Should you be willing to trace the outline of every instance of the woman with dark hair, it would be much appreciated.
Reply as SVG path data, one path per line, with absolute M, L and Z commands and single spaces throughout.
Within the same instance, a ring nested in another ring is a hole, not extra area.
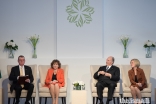
M 140 64 L 140 61 L 137 59 L 132 59 L 130 62 L 130 64 L 132 68 L 132 69 L 128 71 L 129 77 L 131 83 L 130 87 L 132 96 L 135 102 L 136 101 L 134 104 L 136 104 L 137 103 L 136 99 L 137 98 L 141 101 L 141 91 L 145 88 L 147 87 L 147 83 L 145 75 L 143 69 L 139 68 Z M 142 104 L 140 103 L 142 102 L 138 102 L 138 104 Z
M 51 64 L 51 68 L 48 70 L 47 75 L 45 81 L 45 86 L 49 88 L 51 96 L 52 96 L 52 99 L 53 103 L 51 104 L 58 104 L 58 100 L 59 92 L 60 87 L 63 87 L 65 83 L 64 78 L 64 72 L 62 68 L 61 70 L 61 64 L 59 60 L 56 59 L 52 61 Z

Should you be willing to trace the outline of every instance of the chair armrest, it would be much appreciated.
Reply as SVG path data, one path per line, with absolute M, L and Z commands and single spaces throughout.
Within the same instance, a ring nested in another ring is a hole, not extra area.
M 10 92 L 10 87 L 12 86 L 8 83 L 7 87 L 8 85 L 8 92 Z
M 124 92 L 125 88 L 129 87 L 124 83 L 122 83 L 122 89 Z
M 91 90 L 95 89 L 93 88 L 96 87 L 94 83 L 92 81 L 91 83 Z
M 152 88 L 152 83 L 147 83 L 147 88 L 151 88 L 150 89 Z
M 44 85 L 41 83 L 39 83 L 39 88 L 43 87 Z
M 120 83 L 117 83 L 117 84 L 116 88 L 120 88 Z
M 95 83 L 92 82 L 91 85 L 92 87 L 96 87 Z

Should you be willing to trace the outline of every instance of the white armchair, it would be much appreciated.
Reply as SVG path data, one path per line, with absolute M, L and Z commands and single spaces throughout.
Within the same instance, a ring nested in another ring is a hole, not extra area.
M 125 98 L 131 98 L 132 97 L 131 92 L 129 86 L 130 88 L 130 82 L 128 74 L 128 72 L 131 68 L 131 66 L 129 65 L 122 65 L 122 71 L 121 69 L 122 73 L 122 82 L 123 96 Z M 147 80 L 147 85 L 148 87 L 142 90 L 141 93 L 142 97 L 145 98 L 149 98 L 151 104 L 151 90 L 152 84 L 150 82 L 150 77 L 151 69 L 151 65 L 141 65 L 140 68 L 143 69 L 144 72 Z
M 50 65 L 39 65 L 38 67 L 40 79 L 39 88 L 39 94 L 40 102 L 39 100 L 40 104 L 41 104 L 42 97 L 46 98 L 45 99 L 45 104 L 46 104 L 47 100 L 47 98 L 51 98 L 51 95 L 49 91 L 49 88 L 45 87 L 44 88 L 45 82 L 45 81 L 48 69 L 50 68 Z M 62 99 L 62 104 L 66 104 L 67 90 L 67 84 L 68 70 L 68 65 L 61 65 L 61 67 L 64 71 L 65 86 L 60 88 L 59 98 L 60 96 Z
M 36 77 L 37 71 L 36 73 L 37 69 L 36 71 L 37 65 L 29 65 L 27 66 L 31 67 L 33 76 L 34 78 L 33 85 L 34 83 L 34 90 L 32 94 L 33 101 L 33 103 L 31 98 L 31 104 L 35 104 L 36 90 Z M 12 93 L 10 92 L 10 88 L 11 84 L 10 86 L 11 81 L 8 85 L 8 104 L 10 104 L 10 98 L 14 98 L 13 104 L 15 103 L 15 92 L 14 89 Z M 7 67 L 8 77 L 9 77 L 11 70 L 11 68 L 15 66 L 16 65 L 7 65 Z M 26 98 L 27 94 L 27 90 L 22 90 L 21 94 L 21 98 Z
M 94 73 L 98 71 L 99 67 L 103 65 L 92 65 L 90 66 L 91 76 L 91 91 L 93 99 L 93 104 L 95 103 L 95 97 L 96 99 L 96 104 L 97 104 L 98 99 L 97 96 L 98 98 L 97 93 L 96 86 L 95 86 L 97 82 L 98 81 L 93 78 Z M 113 98 L 117 98 L 118 104 L 119 104 L 120 90 L 120 83 L 117 83 L 117 87 L 115 88 Z M 103 93 L 103 97 L 107 97 L 108 89 L 109 88 L 104 88 Z M 113 99 L 114 103 L 115 104 L 115 99 Z M 118 66 L 120 69 L 119 65 L 115 65 Z

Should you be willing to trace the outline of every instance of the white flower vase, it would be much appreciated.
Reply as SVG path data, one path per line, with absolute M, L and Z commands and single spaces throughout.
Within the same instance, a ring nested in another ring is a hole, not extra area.
M 147 58 L 151 58 L 152 57 L 150 47 L 147 47 L 146 59 Z
M 13 50 L 11 48 L 9 51 L 9 56 L 7 57 L 11 58 L 14 58 Z
M 127 49 L 128 48 L 124 48 L 123 58 L 128 58 Z
M 33 52 L 34 50 L 32 57 L 33 58 L 37 58 L 36 50 L 35 46 L 34 48 Z

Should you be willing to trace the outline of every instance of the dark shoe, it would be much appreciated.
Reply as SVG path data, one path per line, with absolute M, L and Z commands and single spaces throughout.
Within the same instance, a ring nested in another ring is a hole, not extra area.
M 31 104 L 29 102 L 25 102 L 25 104 Z
M 99 104 L 104 104 L 102 100 Z
M 19 104 L 19 101 L 16 101 L 15 104 Z
M 109 101 L 107 99 L 106 104 L 109 104 Z

